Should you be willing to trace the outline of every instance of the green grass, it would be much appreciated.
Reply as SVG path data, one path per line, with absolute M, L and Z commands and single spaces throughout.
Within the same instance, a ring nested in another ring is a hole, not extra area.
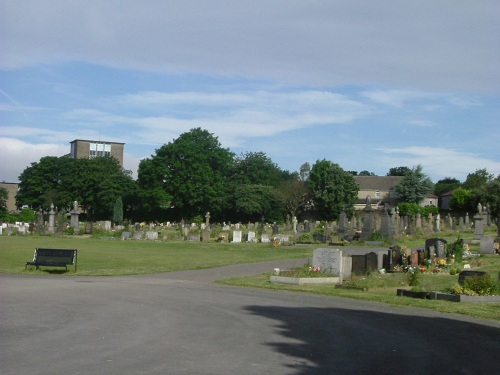
M 62 268 L 52 268 L 44 267 L 37 271 L 30 270 L 25 271 L 25 262 L 31 260 L 36 247 L 78 249 L 78 265 L 76 275 L 83 276 L 113 276 L 137 274 L 146 274 L 186 270 L 203 269 L 233 264 L 261 262 L 279 259 L 299 258 L 311 256 L 314 245 L 303 245 L 274 247 L 270 245 L 260 244 L 232 243 L 168 241 L 163 242 L 110 239 L 106 240 L 91 238 L 76 237 L 20 236 L 0 236 L 0 273 L 17 274 L 47 274 L 54 271 L 59 273 Z M 66 275 L 75 275 L 74 268 L 70 266 Z
M 124 241 L 117 239 L 106 240 L 79 236 L 58 237 L 38 236 L 0 236 L 0 273 L 49 275 L 58 268 L 52 269 L 45 267 L 37 271 L 31 270 L 25 271 L 24 263 L 32 258 L 35 247 L 78 249 L 78 265 L 77 276 L 115 276 L 137 274 L 148 274 L 193 269 L 202 269 L 234 264 L 261 262 L 279 259 L 302 258 L 310 257 L 314 248 L 321 246 L 317 244 L 274 247 L 270 245 L 261 244 L 170 241 L 157 242 L 151 241 Z M 330 285 L 286 285 L 269 283 L 269 274 L 246 277 L 237 277 L 219 281 L 221 284 L 268 289 L 276 291 L 292 291 L 386 303 L 398 307 L 417 307 L 493 320 L 500 320 L 500 303 L 456 303 L 443 301 L 414 299 L 396 296 L 396 288 L 409 288 L 407 275 L 402 273 L 384 274 L 373 273 L 369 276 L 354 277 L 352 281 L 344 283 L 367 288 L 366 291 L 346 289 L 336 289 Z M 423 273 L 421 287 L 425 290 L 447 290 L 457 283 L 458 275 Z M 485 270 L 496 280 L 500 265 L 500 257 L 492 255 L 479 258 L 470 262 L 473 269 Z M 73 268 L 69 267 L 70 271 L 62 273 L 66 275 L 75 275 Z
M 290 285 L 270 283 L 271 273 L 249 277 L 236 277 L 218 281 L 221 284 L 246 287 L 267 289 L 277 291 L 288 291 L 309 293 L 321 295 L 347 298 L 380 302 L 399 307 L 414 307 L 425 308 L 448 313 L 456 313 L 478 318 L 494 320 L 500 320 L 500 303 L 459 303 L 436 300 L 424 300 L 397 296 L 395 291 L 399 288 L 412 289 L 408 284 L 408 275 L 404 273 L 396 273 L 384 274 L 374 273 L 368 276 L 353 276 L 353 279 L 342 284 L 363 288 L 367 290 L 343 289 L 336 288 L 332 285 Z M 445 291 L 451 289 L 458 281 L 458 275 L 436 274 L 428 272 L 422 274 L 420 289 L 430 291 Z M 500 256 L 488 255 L 470 262 L 474 270 L 486 270 L 495 281 L 500 267 Z

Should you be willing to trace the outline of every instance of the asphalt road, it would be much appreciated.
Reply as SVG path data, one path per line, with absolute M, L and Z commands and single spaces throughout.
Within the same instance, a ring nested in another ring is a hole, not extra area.
M 89 277 L 0 275 L 0 371 L 1 375 L 118 374 L 375 374 L 497 374 L 500 368 L 500 324 L 419 309 L 397 309 L 381 304 L 296 293 L 266 291 L 217 285 L 212 280 L 234 274 L 269 271 L 275 266 L 283 267 L 284 263 L 269 262 L 263 265 L 233 266 L 204 271 L 186 271 L 159 275 L 116 277 Z

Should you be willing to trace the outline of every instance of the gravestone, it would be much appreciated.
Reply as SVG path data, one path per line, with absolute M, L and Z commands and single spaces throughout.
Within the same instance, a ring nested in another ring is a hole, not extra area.
M 414 250 L 411 251 L 410 260 L 410 265 L 413 266 L 418 266 L 419 264 L 419 256 L 418 251 Z
M 234 230 L 236 231 L 233 231 L 233 241 L 231 242 L 237 243 L 241 243 L 242 239 L 242 231 L 238 230 Z
M 279 228 L 276 222 L 274 222 L 272 229 L 272 234 L 275 235 L 279 233 Z
M 144 232 L 142 231 L 135 231 L 134 234 L 134 239 L 139 240 L 143 239 L 144 236 Z
M 480 241 L 480 252 L 484 254 L 493 254 L 495 253 L 494 246 L 494 238 L 490 237 L 483 237 Z
M 79 218 L 80 212 L 78 207 L 78 203 L 79 202 L 75 201 L 73 203 L 73 209 L 70 213 L 71 215 L 71 219 L 70 224 L 73 229 L 75 234 L 78 234 L 79 228 Z
M 443 239 L 437 238 L 430 238 L 425 241 L 425 250 L 429 260 L 435 257 L 436 256 L 442 259 L 447 257 L 446 256 L 446 247 L 447 241 Z
M 44 222 L 43 216 L 43 212 L 41 208 L 39 208 L 37 216 L 37 226 L 38 230 L 41 230 L 43 228 Z
M 352 260 L 352 274 L 357 275 L 365 275 L 366 270 L 365 265 L 365 255 L 353 255 L 351 256 Z
M 199 242 L 200 240 L 200 235 L 196 233 L 192 233 L 188 235 L 187 240 L 193 242 Z
M 131 234 L 131 232 L 122 232 L 121 238 L 122 240 L 126 240 L 130 238 Z
M 369 237 L 373 234 L 374 222 L 374 211 L 371 205 L 371 197 L 369 194 L 366 199 L 366 205 L 364 209 L 364 218 L 363 227 L 361 235 L 361 239 L 365 240 L 371 238 Z
M 458 281 L 460 285 L 464 285 L 466 278 L 471 277 L 481 277 L 486 275 L 488 274 L 484 271 L 479 271 L 467 270 L 463 270 L 465 271 L 461 271 L 459 275 Z
M 483 229 L 484 223 L 484 218 L 483 211 L 481 203 L 479 203 L 478 206 L 478 212 L 474 217 L 474 234 L 473 239 L 476 240 L 480 240 L 483 238 L 484 234 L 484 227 Z
M 338 232 L 339 236 L 343 237 L 347 232 L 348 228 L 347 216 L 344 210 L 342 210 L 339 216 L 339 221 Z
M 365 255 L 365 267 L 367 272 L 374 272 L 378 270 L 378 256 L 375 252 L 371 252 Z
M 247 241 L 251 243 L 257 242 L 256 235 L 256 233 L 252 231 L 250 231 L 249 230 L 248 235 Z
M 158 232 L 154 231 L 147 231 L 146 234 L 146 239 L 149 240 L 158 240 Z
M 264 233 L 263 235 L 262 233 L 261 239 L 261 243 L 270 243 L 270 239 L 269 235 Z
M 209 228 L 206 228 L 202 233 L 202 241 L 205 242 L 209 242 L 211 237 L 211 232 Z
M 50 233 L 54 233 L 55 231 L 55 215 L 54 206 L 55 205 L 51 204 L 49 214 L 49 221 L 48 232 Z
M 0 235 L 4 234 L 3 233 L 3 227 L 0 226 Z
M 331 274 L 333 276 L 342 278 L 342 251 L 338 249 L 324 248 L 316 248 L 313 253 L 312 263 L 313 267 L 320 267 L 321 270 Z

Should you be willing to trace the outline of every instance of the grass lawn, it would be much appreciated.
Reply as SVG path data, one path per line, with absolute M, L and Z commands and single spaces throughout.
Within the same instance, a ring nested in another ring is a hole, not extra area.
M 318 244 L 275 247 L 263 244 L 168 241 L 162 242 L 88 238 L 77 236 L 73 237 L 23 236 L 0 236 L 0 273 L 48 275 L 52 273 L 73 276 L 113 276 L 157 273 L 192 269 L 202 269 L 234 264 L 261 262 L 279 259 L 306 258 L 312 255 L 313 249 L 323 246 Z M 378 273 L 362 277 L 352 277 L 351 285 L 365 287 L 366 291 L 347 289 L 337 289 L 330 285 L 290 285 L 272 284 L 269 280 L 270 273 L 251 277 L 239 277 L 218 281 L 222 284 L 256 288 L 263 288 L 278 291 L 290 291 L 381 302 L 398 307 L 417 307 L 493 320 L 500 320 L 500 303 L 460 303 L 432 300 L 424 300 L 396 296 L 396 288 L 409 288 L 407 274 L 397 273 L 382 275 Z M 61 268 L 52 268 L 44 267 L 39 271 L 29 270 L 25 271 L 25 262 L 32 259 L 35 247 L 78 249 L 78 269 L 75 275 L 71 266 L 68 272 L 60 272 Z M 444 290 L 457 284 L 458 275 L 423 273 L 421 287 L 425 290 Z M 487 271 L 495 280 L 500 269 L 500 256 L 490 255 L 471 261 L 472 268 Z
M 49 272 L 60 273 L 63 268 L 54 268 L 44 267 L 40 270 L 36 271 L 31 270 L 25 271 L 25 262 L 31 260 L 36 247 L 51 248 L 78 249 L 77 276 L 113 276 L 137 274 L 146 274 L 186 270 L 203 269 L 233 264 L 263 262 L 272 260 L 308 257 L 316 246 L 312 245 L 303 245 L 276 247 L 264 244 L 230 243 L 170 241 L 166 242 L 122 240 L 116 239 L 108 240 L 78 237 L 18 236 L 0 236 L 0 273 L 19 274 L 49 274 Z M 65 275 L 75 275 L 73 267 L 69 266 L 69 272 L 64 272 Z

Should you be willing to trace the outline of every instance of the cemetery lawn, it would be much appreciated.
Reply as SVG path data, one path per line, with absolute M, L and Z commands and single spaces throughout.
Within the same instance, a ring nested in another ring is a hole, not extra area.
M 365 276 L 353 276 L 352 281 L 344 281 L 343 285 L 348 285 L 360 289 L 345 289 L 337 288 L 333 285 L 295 285 L 271 283 L 270 280 L 271 273 L 248 277 L 237 277 L 216 281 L 221 284 L 246 287 L 267 289 L 275 291 L 284 291 L 299 292 L 385 303 L 397 307 L 414 307 L 430 309 L 442 312 L 460 314 L 478 318 L 500 321 L 500 303 L 479 303 L 451 302 L 439 300 L 428 300 L 397 296 L 397 289 L 413 289 L 408 284 L 408 273 L 391 273 L 385 274 L 375 273 Z M 421 284 L 418 290 L 429 291 L 447 291 L 457 284 L 459 275 L 437 274 L 426 272 L 422 274 Z M 470 262 L 472 269 L 486 271 L 493 280 L 497 280 L 500 264 L 500 255 L 483 255 L 482 257 Z
M 272 244 L 266 245 L 259 244 L 173 241 L 164 242 L 158 241 L 143 241 L 112 239 L 102 239 L 90 238 L 82 236 L 74 237 L 34 236 L 0 236 L 0 273 L 11 274 L 35 274 L 39 275 L 60 274 L 71 276 L 117 276 L 141 274 L 148 274 L 187 270 L 205 269 L 234 264 L 263 262 L 280 259 L 305 258 L 311 256 L 314 245 L 300 245 L 275 248 Z M 74 266 L 68 266 L 68 273 L 61 267 L 54 268 L 43 267 L 39 270 L 25 270 L 25 263 L 33 259 L 34 248 L 48 248 L 77 249 L 77 273 L 74 272 Z

